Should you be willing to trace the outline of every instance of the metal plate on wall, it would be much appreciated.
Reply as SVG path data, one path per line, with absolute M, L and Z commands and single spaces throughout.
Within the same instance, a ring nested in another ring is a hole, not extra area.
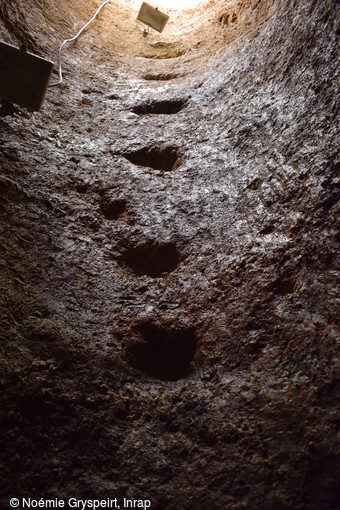
M 35 55 L 26 52 L 4 42 L 0 42 L 0 98 L 27 108 L 30 111 L 36 111 L 40 109 L 43 103 L 46 91 L 51 75 L 53 67 L 53 63 Z

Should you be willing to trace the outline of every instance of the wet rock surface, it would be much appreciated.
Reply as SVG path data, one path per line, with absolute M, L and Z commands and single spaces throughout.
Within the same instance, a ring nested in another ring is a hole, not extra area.
M 166 33 L 144 38 L 129 4 L 110 4 L 78 42 L 64 50 L 64 81 L 60 87 L 49 89 L 43 109 L 29 120 L 8 112 L 0 120 L 0 213 L 1 435 L 1 508 L 8 508 L 10 497 L 149 498 L 153 509 L 337 510 L 339 498 L 339 414 L 339 253 L 338 59 L 339 3 L 334 1 L 211 2 L 187 13 L 173 13 Z M 97 2 L 49 2 L 48 8 L 33 0 L 29 2 L 1 1 L 0 38 L 17 45 L 25 41 L 29 50 L 53 59 L 63 37 L 70 37 L 94 12 Z M 151 110 L 178 100 L 186 101 L 178 112 Z

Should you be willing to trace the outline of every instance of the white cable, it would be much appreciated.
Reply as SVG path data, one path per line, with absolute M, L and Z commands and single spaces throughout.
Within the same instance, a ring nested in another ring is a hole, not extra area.
M 93 16 L 79 31 L 74 37 L 67 39 L 65 39 L 62 43 L 59 48 L 58 59 L 58 67 L 59 79 L 57 82 L 49 84 L 49 87 L 52 87 L 57 86 L 61 84 L 63 80 L 62 69 L 61 60 L 61 56 L 62 50 L 65 44 L 76 40 L 87 27 L 90 23 L 92 23 L 99 13 L 104 6 L 112 0 L 105 0 L 100 6 L 97 10 Z

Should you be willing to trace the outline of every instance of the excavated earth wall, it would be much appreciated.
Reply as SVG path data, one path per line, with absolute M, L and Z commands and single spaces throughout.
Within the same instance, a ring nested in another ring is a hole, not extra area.
M 63 49 L 64 82 L 48 91 L 42 110 L 28 119 L 3 108 L 0 112 L 0 183 L 1 465 L 1 508 L 9 508 L 9 498 L 135 498 L 152 500 L 152 510 L 337 510 L 339 495 L 339 240 L 339 2 L 334 0 L 259 0 L 227 1 L 215 0 L 183 12 L 170 11 L 170 22 L 163 34 L 144 36 L 131 3 L 110 2 L 77 41 Z M 1 0 L 0 5 L 0 39 L 56 61 L 60 41 L 74 35 L 100 4 L 96 1 Z

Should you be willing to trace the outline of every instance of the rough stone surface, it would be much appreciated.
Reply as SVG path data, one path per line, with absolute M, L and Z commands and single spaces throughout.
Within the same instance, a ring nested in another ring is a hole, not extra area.
M 5 108 L 0 115 L 0 211 L 1 437 L 1 508 L 9 508 L 10 497 L 150 498 L 153 510 L 337 510 L 339 499 L 339 262 L 339 51 L 339 2 L 332 0 L 248 0 L 227 2 L 216 0 L 182 13 L 173 12 L 165 32 L 144 37 L 129 3 L 110 3 L 77 42 L 63 49 L 64 83 L 49 90 L 42 110 L 28 120 Z M 17 45 L 26 42 L 28 50 L 55 60 L 61 39 L 74 35 L 100 3 L 86 0 L 65 1 L 3 0 L 0 4 L 0 38 Z

